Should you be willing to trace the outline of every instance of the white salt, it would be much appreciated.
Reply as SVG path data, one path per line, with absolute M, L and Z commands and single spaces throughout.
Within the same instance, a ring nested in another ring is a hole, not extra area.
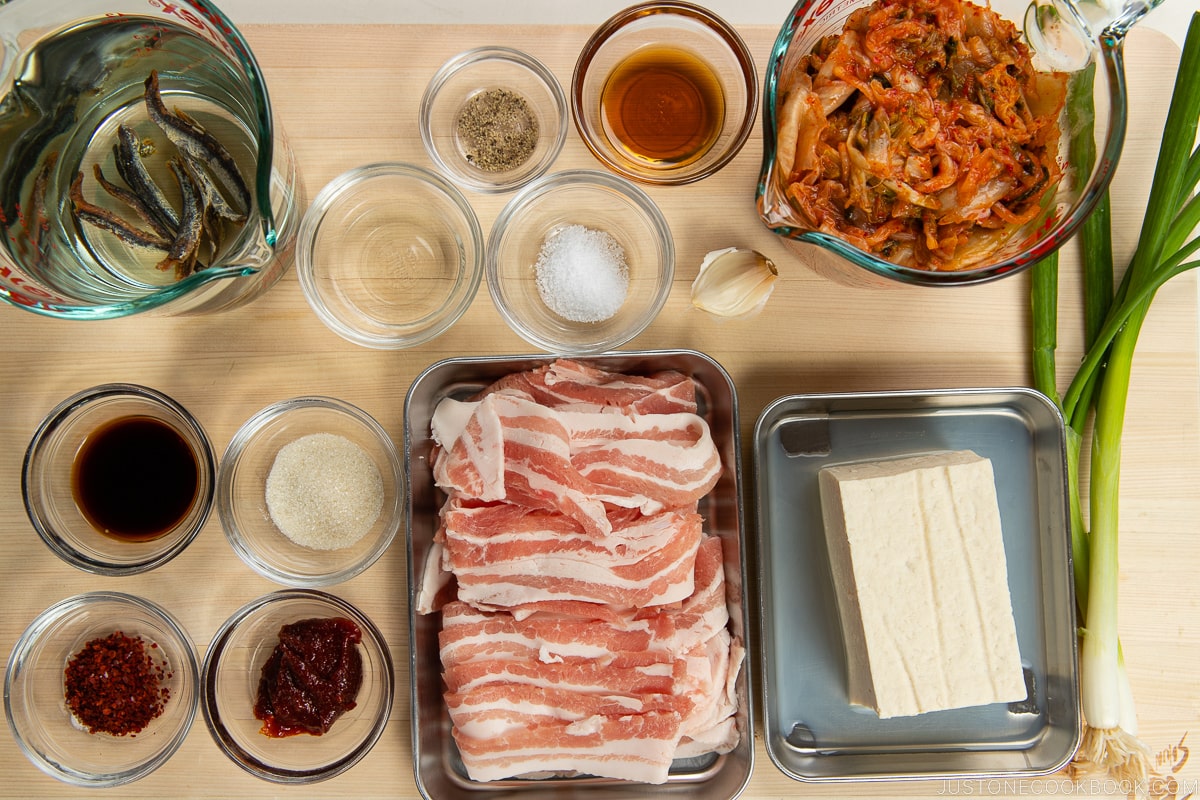
M 277 454 L 266 481 L 266 503 L 272 521 L 283 534 L 301 546 L 321 550 L 341 549 L 356 544 L 373 526 L 381 512 L 383 500 L 383 482 L 376 464 L 363 448 L 343 436 L 327 433 L 317 433 L 301 437 L 284 446 Z
M 622 246 L 612 235 L 605 231 L 594 230 L 576 224 L 562 227 L 544 241 L 535 266 L 536 283 L 541 299 L 551 311 L 569 321 L 591 323 L 604 321 L 614 316 L 624 303 L 628 289 L 628 271 Z

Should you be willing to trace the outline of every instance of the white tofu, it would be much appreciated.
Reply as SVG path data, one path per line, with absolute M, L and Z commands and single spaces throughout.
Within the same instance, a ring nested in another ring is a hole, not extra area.
M 991 462 L 968 450 L 890 460 L 825 467 L 819 475 L 822 509 L 848 664 L 850 702 L 873 708 L 881 719 L 1027 698 L 1009 592 L 999 510 Z

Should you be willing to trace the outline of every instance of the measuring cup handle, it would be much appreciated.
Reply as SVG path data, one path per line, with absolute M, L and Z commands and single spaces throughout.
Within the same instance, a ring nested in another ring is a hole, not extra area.
M 1130 28 L 1165 0 L 1033 0 L 1027 8 L 1024 29 L 1030 44 L 1049 68 L 1067 71 L 1074 71 L 1083 68 L 1091 58 L 1093 52 L 1103 43 L 1110 46 L 1124 38 Z

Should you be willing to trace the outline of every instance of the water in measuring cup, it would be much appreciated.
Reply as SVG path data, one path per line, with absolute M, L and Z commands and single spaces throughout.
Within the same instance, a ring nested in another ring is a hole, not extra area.
M 83 198 L 146 229 L 128 207 L 105 192 L 94 177 L 93 165 L 99 164 L 106 179 L 121 186 L 114 150 L 120 125 L 130 125 L 138 134 L 143 162 L 178 213 L 182 203 L 179 184 L 166 164 L 178 151 L 148 115 L 144 99 L 146 80 L 154 69 L 159 73 L 163 100 L 168 109 L 183 111 L 222 143 L 236 161 L 243 180 L 254 194 L 257 112 L 236 61 L 187 29 L 158 18 L 106 17 L 84 21 L 34 44 L 15 67 L 13 84 L 0 105 L 0 217 L 5 235 L 3 243 L 12 261 L 48 294 L 89 303 L 125 302 L 175 282 L 174 271 L 156 269 L 166 253 L 129 245 L 109 232 L 77 220 L 68 194 L 73 180 L 82 172 Z M 239 230 L 228 229 L 220 254 L 201 251 L 201 264 L 219 263 L 252 232 L 253 221 Z

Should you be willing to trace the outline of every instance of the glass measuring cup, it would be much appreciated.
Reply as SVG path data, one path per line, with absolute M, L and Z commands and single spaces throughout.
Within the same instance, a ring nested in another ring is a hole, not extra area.
M 1022 28 L 1038 69 L 1065 72 L 1068 77 L 1068 107 L 1078 109 L 1091 106 L 1092 114 L 1068 114 L 1065 107 L 1060 123 L 1062 135 L 1058 159 L 1063 168 L 1061 181 L 1046 195 L 1040 215 L 1010 232 L 1002 245 L 983 262 L 958 270 L 935 271 L 897 265 L 858 248 L 841 238 L 813 229 L 787 197 L 785 179 L 777 166 L 778 116 L 800 59 L 811 51 L 822 36 L 839 33 L 852 11 L 870 4 L 870 0 L 798 0 L 778 35 L 766 71 L 764 101 L 764 157 L 757 189 L 758 211 L 765 225 L 781 237 L 803 262 L 824 276 L 852 285 L 896 286 L 902 284 L 945 286 L 982 283 L 1020 272 L 1064 244 L 1095 207 L 1114 174 L 1124 140 L 1127 110 L 1123 47 L 1128 28 L 1162 1 L 1114 0 L 992 0 L 990 8 Z M 1090 141 L 1096 156 L 1090 167 L 1069 156 L 1073 136 L 1077 141 Z M 1071 103 L 1071 98 L 1083 91 L 1093 102 Z
M 48 316 L 77 319 L 105 319 L 151 310 L 174 314 L 215 312 L 244 303 L 271 287 L 287 269 L 302 208 L 294 158 L 273 118 L 264 78 L 244 38 L 217 8 L 205 0 L 10 0 L 0 3 L 0 228 L 0 297 L 18 307 Z M 164 123 L 151 118 L 151 75 L 156 77 Z M 151 216 L 139 213 L 120 190 L 131 190 Z M 198 237 L 193 224 L 196 209 L 209 209 Z M 228 219 L 215 215 L 222 200 L 228 208 Z M 135 232 L 120 233 L 112 216 Z M 189 189 L 197 203 L 184 202 Z

